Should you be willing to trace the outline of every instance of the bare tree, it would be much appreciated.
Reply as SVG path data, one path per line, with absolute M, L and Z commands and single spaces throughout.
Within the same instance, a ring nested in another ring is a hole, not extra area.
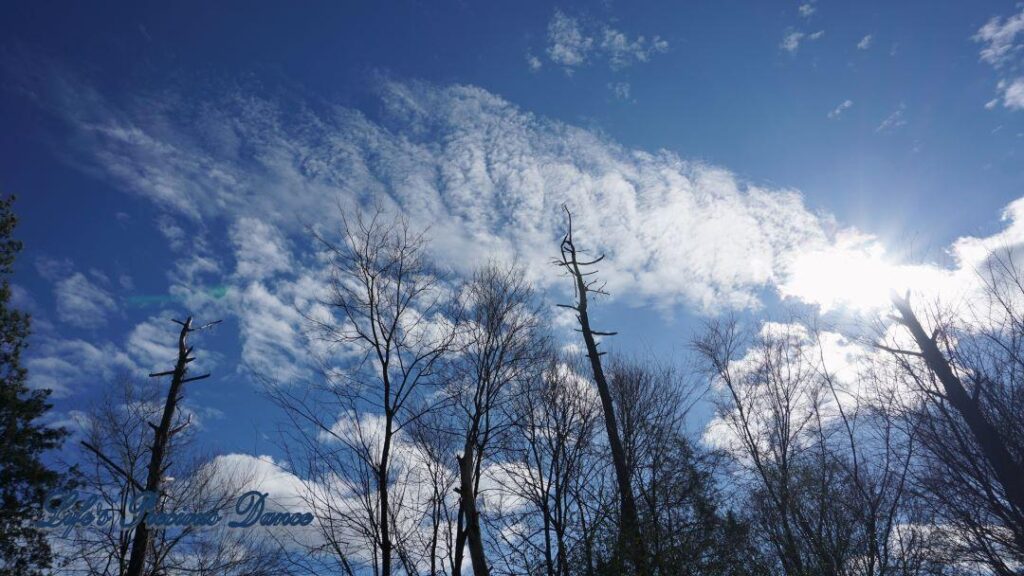
M 319 492 L 310 496 L 317 509 L 326 544 L 323 550 L 335 555 L 343 571 L 352 575 L 358 563 L 372 563 L 375 574 L 390 576 L 396 559 L 410 570 L 413 554 L 403 548 L 402 515 L 413 510 L 402 503 L 404 484 L 396 481 L 395 453 L 399 436 L 432 408 L 432 395 L 442 362 L 454 339 L 448 294 L 424 253 L 424 234 L 413 231 L 404 217 L 387 218 L 380 207 L 368 217 L 358 216 L 354 222 L 345 218 L 340 242 L 314 232 L 330 267 L 330 289 L 321 303 L 323 313 L 308 316 L 315 345 L 329 350 L 322 355 L 324 382 L 304 388 L 277 386 L 271 393 L 293 421 L 286 439 L 303 461 L 299 466 L 319 485 Z M 371 550 L 359 550 L 355 543 L 365 541 Z
M 613 398 L 621 421 L 624 448 L 638 502 L 639 513 L 647 545 L 651 574 L 691 574 L 757 573 L 758 560 L 748 537 L 745 524 L 723 512 L 715 477 L 724 461 L 721 454 L 705 450 L 689 439 L 685 428 L 690 409 L 700 400 L 706 388 L 697 378 L 688 378 L 677 367 L 661 363 L 652 358 L 641 359 L 616 356 L 607 364 Z
M 454 469 L 446 464 L 455 461 L 460 444 L 457 434 L 452 432 L 447 413 L 436 409 L 422 416 L 411 429 L 410 434 L 413 443 L 424 456 L 426 487 L 430 495 L 425 500 L 427 521 L 429 528 L 422 536 L 425 540 L 419 547 L 426 558 L 430 575 L 447 574 L 461 574 L 461 552 L 465 546 L 456 547 L 456 519 L 461 509 L 458 502 L 453 502 L 451 496 L 458 496 L 456 491 L 460 481 L 458 468 Z M 456 554 L 459 558 L 457 565 Z
M 742 336 L 734 322 L 711 323 L 705 335 L 694 344 L 698 353 L 705 358 L 714 377 L 725 392 L 719 403 L 719 417 L 733 440 L 732 450 L 754 479 L 750 488 L 756 517 L 784 574 L 905 574 L 926 551 L 918 536 L 905 529 L 915 517 L 909 501 L 909 477 L 914 455 L 915 430 L 902 427 L 892 413 L 894 383 L 891 374 L 854 371 L 846 375 L 855 390 L 847 390 L 825 360 L 821 334 L 812 324 L 767 324 L 752 338 Z
M 528 383 L 528 388 L 516 396 L 511 408 L 514 412 L 514 433 L 507 435 L 503 444 L 504 473 L 494 479 L 502 494 L 525 505 L 494 510 L 494 536 L 502 540 L 494 545 L 503 565 L 500 571 L 507 574 L 540 573 L 550 576 L 567 576 L 572 573 L 570 563 L 573 556 L 580 556 L 580 546 L 587 544 L 580 529 L 584 520 L 579 514 L 590 504 L 573 500 L 587 493 L 578 487 L 594 476 L 587 478 L 588 465 L 597 459 L 595 441 L 598 429 L 599 407 L 588 386 L 567 364 L 553 358 L 542 376 Z M 611 499 L 602 499 L 602 504 L 609 504 Z
M 188 377 L 188 364 L 195 360 L 192 347 L 188 345 L 187 340 L 191 332 L 204 329 L 221 321 L 216 321 L 198 328 L 192 328 L 192 316 L 183 321 L 173 320 L 181 326 L 177 343 L 178 357 L 172 370 L 151 374 L 150 377 L 170 376 L 171 380 L 160 419 L 158 424 L 148 423 L 154 433 L 153 440 L 149 448 L 150 457 L 148 465 L 144 490 L 151 493 L 160 493 L 166 468 L 165 459 L 168 445 L 172 437 L 183 431 L 190 421 L 174 424 L 177 413 L 177 407 L 183 395 L 182 386 L 187 383 L 208 378 L 210 374 Z M 136 526 L 127 569 L 126 576 L 141 576 L 145 562 L 149 541 L 149 529 L 145 521 Z
M 147 447 L 149 457 L 146 465 L 145 482 L 140 482 L 125 469 L 94 445 L 83 441 L 83 446 L 95 455 L 97 459 L 107 467 L 123 476 L 122 480 L 138 491 L 156 495 L 158 507 L 162 505 L 165 496 L 163 488 L 165 475 L 171 463 L 167 461 L 168 450 L 174 437 L 181 433 L 190 424 L 190 420 L 178 421 L 178 406 L 183 394 L 183 384 L 208 378 L 210 374 L 188 377 L 189 364 L 196 359 L 192 356 L 193 348 L 186 343 L 190 333 L 218 324 L 219 320 L 196 329 L 192 327 L 192 318 L 188 317 L 185 321 L 173 320 L 181 326 L 177 344 L 177 359 L 173 368 L 164 372 L 150 374 L 150 377 L 171 376 L 171 382 L 159 414 L 159 425 L 150 421 L 145 421 L 153 431 L 153 436 Z M 160 555 L 152 553 L 151 531 L 145 519 L 132 529 L 130 548 L 124 574 L 128 576 L 141 576 L 147 564 L 153 562 L 159 563 Z
M 119 519 L 133 517 L 129 505 L 142 493 L 149 460 L 151 423 L 163 413 L 162 394 L 158 386 L 137 381 L 129 375 L 125 375 L 112 384 L 86 413 L 82 425 L 88 450 L 76 469 L 79 491 L 98 498 L 95 509 L 107 511 L 113 520 L 98 526 L 77 527 L 67 538 L 56 538 L 61 544 L 61 573 L 89 576 L 122 576 L 127 574 L 134 531 L 121 529 Z M 254 530 L 233 530 L 222 527 L 204 527 L 151 527 L 143 569 L 145 574 L 248 575 L 270 576 L 288 574 L 284 553 L 274 540 Z M 212 458 L 197 450 L 193 429 L 186 428 L 169 438 L 165 446 L 164 475 L 156 510 L 203 513 L 213 510 L 225 516 L 243 486 L 257 479 L 246 476 L 227 480 L 218 474 Z M 175 428 L 190 420 L 179 406 L 173 421 Z
M 915 393 L 902 405 L 903 415 L 918 432 L 922 458 L 915 470 L 915 490 L 936 513 L 940 524 L 935 531 L 945 535 L 946 549 L 959 556 L 950 562 L 978 562 L 997 574 L 1015 574 L 1024 563 L 1024 385 L 1021 376 L 1024 372 L 1024 322 L 1024 276 L 1012 250 L 992 252 L 980 274 L 982 289 L 980 297 L 965 304 L 957 314 L 936 307 L 926 320 L 933 327 L 929 333 L 910 305 L 909 296 L 894 297 L 898 323 L 910 334 L 914 346 L 902 349 L 897 341 L 877 345 L 887 351 L 906 379 L 906 388 Z
M 462 336 L 464 342 L 452 379 L 452 396 L 463 439 L 462 454 L 456 457 L 459 473 L 459 506 L 453 573 L 461 573 L 463 548 L 467 542 L 475 576 L 485 576 L 489 573 L 478 507 L 481 471 L 496 438 L 506 432 L 510 424 L 506 407 L 514 392 L 543 368 L 547 349 L 540 310 L 531 287 L 525 280 L 521 270 L 513 266 L 505 268 L 490 263 L 477 271 L 464 289 L 465 307 Z
M 589 315 L 589 296 L 605 294 L 602 283 L 586 279 L 597 272 L 589 268 L 604 259 L 603 255 L 589 261 L 579 259 L 580 252 L 574 244 L 571 212 L 565 207 L 569 226 L 560 246 L 561 256 L 556 263 L 572 277 L 576 302 L 572 305 L 558 305 L 575 311 L 584 340 L 594 379 L 602 404 L 606 431 L 613 462 L 619 494 L 620 514 L 621 552 L 631 560 L 633 570 L 640 575 L 646 574 L 646 554 L 630 478 L 629 469 L 619 432 L 613 401 L 603 367 L 596 337 L 612 335 L 616 333 L 599 331 L 592 328 Z
M 757 479 L 754 485 L 754 492 L 764 498 L 764 507 L 759 509 L 768 522 L 763 522 L 772 549 L 786 575 L 809 574 L 801 545 L 802 537 L 797 520 L 796 456 L 800 446 L 800 439 L 812 424 L 813 412 L 805 408 L 812 402 L 804 382 L 808 374 L 800 369 L 799 363 L 790 363 L 792 350 L 788 337 L 762 337 L 751 343 L 746 341 L 734 320 L 724 322 L 709 322 L 706 331 L 692 346 L 706 362 L 710 373 L 727 390 L 727 397 L 721 400 L 718 408 L 719 416 L 737 438 L 736 447 Z M 753 354 L 755 364 L 744 371 L 738 371 L 740 359 L 746 354 Z

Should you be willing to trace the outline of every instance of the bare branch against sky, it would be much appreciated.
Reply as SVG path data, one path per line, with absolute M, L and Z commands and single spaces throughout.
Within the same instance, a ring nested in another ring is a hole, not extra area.
M 1024 7 L 1013 2 L 711 2 L 374 2 L 282 3 L 255 0 L 239 3 L 6 3 L 0 19 L 0 514 L 0 574 L 119 576 L 237 575 L 454 576 L 1009 576 L 1024 571 L 1024 191 Z

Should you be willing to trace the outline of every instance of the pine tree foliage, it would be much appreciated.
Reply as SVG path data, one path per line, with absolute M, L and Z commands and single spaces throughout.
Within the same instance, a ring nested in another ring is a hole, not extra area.
M 65 435 L 65 431 L 45 426 L 39 419 L 52 407 L 48 402 L 49 390 L 31 390 L 27 384 L 27 372 L 21 361 L 30 328 L 30 318 L 27 313 L 13 309 L 11 305 L 12 290 L 9 281 L 15 260 L 23 244 L 11 237 L 18 220 L 12 210 L 13 196 L 0 201 L 0 574 L 26 576 L 43 573 L 51 565 L 51 552 L 45 534 L 32 526 L 47 492 L 59 484 L 60 475 L 44 463 L 42 455 L 58 446 Z

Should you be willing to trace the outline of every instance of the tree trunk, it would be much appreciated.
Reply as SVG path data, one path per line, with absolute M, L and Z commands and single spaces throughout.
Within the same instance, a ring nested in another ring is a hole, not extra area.
M 178 322 L 182 326 L 178 341 L 178 356 L 174 369 L 168 373 L 149 374 L 151 377 L 171 375 L 172 379 L 165 403 L 163 414 L 159 426 L 149 423 L 154 430 L 154 438 L 152 446 L 145 491 L 154 493 L 159 498 L 164 467 L 164 459 L 168 443 L 171 437 L 182 429 L 184 425 L 172 429 L 173 419 L 180 396 L 180 389 L 184 383 L 208 377 L 209 374 L 192 378 L 185 378 L 189 364 L 195 358 L 189 358 L 192 349 L 187 346 L 187 337 L 192 328 L 192 318 L 188 317 L 185 322 Z M 136 528 L 127 569 L 125 576 L 142 576 L 146 554 L 149 546 L 150 532 L 145 522 L 140 522 Z
M 913 312 L 907 299 L 894 298 L 894 303 L 901 315 L 901 322 L 909 329 L 917 344 L 923 359 L 942 384 L 947 398 L 952 406 L 960 413 L 993 470 L 1011 505 L 1024 514 L 1024 467 L 1013 459 L 998 431 L 985 417 L 974 400 L 970 398 L 959 379 L 953 372 L 948 362 L 939 349 L 935 341 L 927 335 L 916 316 Z
M 460 473 L 460 503 L 466 523 L 465 530 L 465 538 L 468 542 L 474 576 L 488 576 L 489 572 L 484 551 L 478 511 L 476 505 L 476 494 L 474 478 L 474 468 L 473 449 L 467 445 L 467 449 L 462 457 L 458 458 Z
M 381 576 L 391 576 L 392 544 L 390 537 L 388 472 L 389 468 L 390 447 L 393 433 L 393 417 L 389 411 L 385 418 L 385 429 L 382 450 L 380 467 L 377 481 L 378 485 L 380 513 L 379 518 L 381 543 Z
M 603 256 L 589 262 L 579 262 L 572 237 L 571 213 L 569 216 L 569 229 L 562 243 L 562 265 L 569 271 L 574 280 L 577 299 L 577 305 L 568 307 L 575 309 L 586 346 L 587 353 L 602 404 L 605 425 L 620 495 L 620 551 L 632 560 L 635 573 L 641 576 L 647 573 L 645 552 L 636 505 L 632 492 L 630 475 L 618 429 L 610 390 L 601 362 L 595 335 L 612 335 L 613 333 L 594 332 L 590 323 L 588 312 L 588 294 L 592 289 L 592 283 L 585 281 L 584 276 L 593 272 L 584 273 L 580 268 L 600 262 Z

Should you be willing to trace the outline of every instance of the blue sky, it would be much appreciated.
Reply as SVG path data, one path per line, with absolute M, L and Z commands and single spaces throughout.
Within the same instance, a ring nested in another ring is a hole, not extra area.
M 807 281 L 809 263 L 885 255 L 884 273 L 911 270 L 918 280 L 970 268 L 970 247 L 1018 243 L 1015 201 L 1024 194 L 1024 80 L 1024 8 L 1012 2 L 818 2 L 372 3 L 308 2 L 299 9 L 286 3 L 104 4 L 25 2 L 6 6 L 0 24 L 0 190 L 19 195 L 20 236 L 27 244 L 15 280 L 18 302 L 33 311 L 37 325 L 29 361 L 34 384 L 57 387 L 57 418 L 67 423 L 117 371 L 158 369 L 174 336 L 170 316 L 224 317 L 225 324 L 201 339 L 201 355 L 216 377 L 193 387 L 188 398 L 204 429 L 223 451 L 275 453 L 271 439 L 277 416 L 259 393 L 250 370 L 261 370 L 283 380 L 304 378 L 296 307 L 308 305 L 317 288 L 317 264 L 302 224 L 335 224 L 337 207 L 384 195 L 418 224 L 432 226 L 434 255 L 460 273 L 494 254 L 515 255 L 554 302 L 566 286 L 548 260 L 556 254 L 561 202 L 580 212 L 582 231 L 609 254 L 612 299 L 600 303 L 599 323 L 620 331 L 619 347 L 679 357 L 699 318 L 731 311 L 781 311 L 780 300 L 841 317 L 852 302 Z

